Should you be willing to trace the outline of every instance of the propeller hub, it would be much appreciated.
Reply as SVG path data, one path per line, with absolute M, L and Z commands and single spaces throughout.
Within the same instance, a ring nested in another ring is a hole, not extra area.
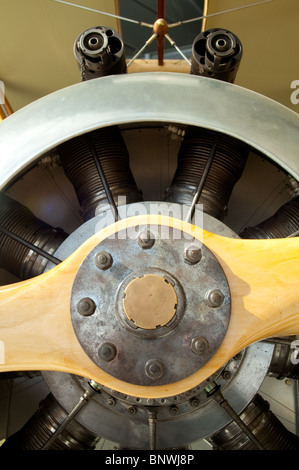
M 73 284 L 71 300 L 71 316 L 74 330 L 82 347 L 89 357 L 103 370 L 112 376 L 128 383 L 145 386 L 170 384 L 181 380 L 195 373 L 209 361 L 221 345 L 229 324 L 231 307 L 230 292 L 225 274 L 215 255 L 198 239 L 188 233 L 192 226 L 182 224 L 175 228 L 174 219 L 166 216 L 162 224 L 158 219 L 153 219 L 155 224 L 144 225 L 138 216 L 128 229 L 119 228 L 118 224 L 107 227 L 109 235 L 100 242 L 86 257 L 79 268 Z M 141 234 L 150 231 L 153 242 L 146 248 L 139 243 Z M 105 270 L 98 262 L 100 252 L 108 254 L 111 261 Z M 94 306 L 90 313 L 81 312 L 82 299 Z M 200 257 L 194 262 L 190 262 L 186 254 L 195 252 L 200 250 Z M 210 302 L 216 292 L 221 296 L 221 302 Z

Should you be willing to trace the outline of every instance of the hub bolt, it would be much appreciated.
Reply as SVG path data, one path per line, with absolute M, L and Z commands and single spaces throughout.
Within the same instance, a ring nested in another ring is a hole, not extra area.
M 96 310 L 96 306 L 93 300 L 89 298 L 83 298 L 78 302 L 77 306 L 77 309 L 80 315 L 84 316 L 88 316 L 92 315 L 95 311 Z
M 153 234 L 148 230 L 141 232 L 138 236 L 138 242 L 139 246 L 143 249 L 148 249 L 152 248 L 155 242 L 155 238 Z
M 195 337 L 197 338 L 193 338 L 191 342 L 191 349 L 195 354 L 200 355 L 204 354 L 208 349 L 209 345 L 208 346 L 208 341 L 203 337 Z
M 223 304 L 224 298 L 224 296 L 222 292 L 218 289 L 215 289 L 208 292 L 207 291 L 206 298 L 206 302 L 210 307 L 215 308 L 219 307 Z
M 145 372 L 148 377 L 152 379 L 158 379 L 162 377 L 164 373 L 164 368 L 163 364 L 160 361 L 153 359 L 147 362 L 145 366 Z
M 197 264 L 201 259 L 202 257 L 202 252 L 200 248 L 196 246 L 191 246 L 185 250 L 184 254 L 184 258 L 185 262 L 191 265 Z
M 94 260 L 96 267 L 97 267 L 102 270 L 106 270 L 110 268 L 111 267 L 113 263 L 113 259 L 110 253 L 103 251 L 101 251 L 95 255 Z
M 98 353 L 100 358 L 107 362 L 109 362 L 113 360 L 116 356 L 117 352 L 115 345 L 111 343 L 107 342 L 105 343 L 103 343 L 99 348 Z

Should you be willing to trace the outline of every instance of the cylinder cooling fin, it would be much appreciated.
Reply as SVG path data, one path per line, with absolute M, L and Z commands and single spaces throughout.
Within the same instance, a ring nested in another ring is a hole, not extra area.
M 269 407 L 269 403 L 257 394 L 246 408 L 240 415 L 241 419 L 245 422 L 262 444 L 265 450 L 276 450 L 280 449 L 292 451 L 299 450 L 299 443 L 298 438 L 287 430 L 271 411 Z M 256 449 L 248 437 L 242 431 L 236 423 L 232 422 L 229 426 L 223 429 L 218 433 L 210 437 L 209 441 L 212 445 L 214 450 L 254 450 Z
M 251 238 L 255 239 L 274 238 L 284 238 L 299 235 L 299 198 L 296 197 L 285 204 L 278 209 L 275 214 L 268 218 L 268 219 L 253 227 L 246 227 L 240 234 L 240 238 Z
M 61 407 L 52 394 L 50 394 L 41 402 L 38 410 L 20 431 L 13 435 L 13 437 L 7 440 L 3 446 L 4 450 L 42 450 L 47 444 L 56 431 L 66 418 L 67 414 L 65 410 Z M 74 420 L 69 425 L 57 438 L 49 448 L 49 450 L 93 450 L 98 442 L 99 437 L 90 432 Z
M 252 152 L 267 143 L 272 146 L 278 136 L 260 136 L 258 121 L 250 137 L 243 136 L 249 126 L 242 123 L 227 120 L 225 130 L 221 119 L 217 124 L 217 105 L 222 110 L 226 103 L 217 104 L 217 92 L 230 102 L 235 94 L 232 83 L 242 54 L 241 43 L 227 30 L 213 30 L 196 38 L 191 76 L 171 78 L 163 74 L 145 75 L 143 84 L 138 77 L 113 79 L 113 88 L 108 77 L 90 80 L 98 76 L 125 73 L 122 41 L 115 31 L 102 27 L 85 30 L 75 41 L 75 54 L 84 76 L 80 93 L 76 96 L 76 89 L 66 92 L 86 119 L 77 130 L 73 122 L 66 138 L 58 125 L 54 143 L 23 156 L 26 162 L 18 172 L 8 171 L 0 195 L 0 267 L 24 280 L 46 272 L 65 259 L 97 232 L 120 219 L 151 213 L 158 201 L 161 216 L 176 210 L 185 215 L 184 208 L 194 205 L 195 216 L 199 215 L 207 231 L 231 238 L 274 238 L 296 236 L 299 229 L 298 196 L 292 194 L 275 214 L 269 213 L 265 220 L 238 233 L 226 223 L 231 199 L 244 192 L 242 182 Z M 167 241 L 161 240 L 159 231 L 137 230 L 134 239 L 103 240 L 82 262 L 73 286 L 70 306 L 73 329 L 82 347 L 93 362 L 110 375 L 145 387 L 176 382 L 191 374 L 208 361 L 221 344 L 230 320 L 230 291 L 220 263 L 204 246 L 196 246 L 177 236 L 175 229 L 170 230 Z M 269 450 L 299 450 L 299 438 L 282 424 L 258 392 L 265 378 L 298 380 L 298 364 L 294 364 L 292 344 L 296 337 L 279 338 L 254 344 L 236 354 L 208 379 L 183 393 L 155 398 L 125 394 L 103 384 L 95 384 L 87 378 L 57 371 L 41 372 L 50 392 L 41 402 L 38 410 L 18 432 L 7 437 L 3 448 L 25 450 L 94 450 L 102 437 L 118 443 L 120 449 L 179 449 L 203 438 L 215 450 L 249 450 L 259 447 Z M 26 185 L 25 168 L 29 175 L 34 161 L 53 151 L 59 162 L 56 171 L 65 183 L 65 199 L 75 198 L 82 223 L 70 234 L 36 216 L 33 210 L 12 197 L 23 177 Z M 284 177 L 296 177 L 296 162 L 290 159 L 285 170 L 283 162 L 291 154 L 289 141 L 284 148 L 277 142 L 276 154 L 272 148 L 262 156 L 270 166 L 272 157 Z M 152 199 L 144 201 L 143 189 L 149 190 L 148 174 L 154 172 L 164 183 L 161 201 L 150 186 Z M 216 384 L 238 418 L 223 412 L 211 393 L 212 384 Z M 180 114 L 181 106 L 172 99 L 179 83 L 182 84 L 182 100 L 190 105 L 190 118 Z M 198 109 L 192 91 L 196 94 L 202 85 L 201 93 L 211 101 L 205 109 Z M 163 160 L 169 163 L 165 171 L 155 165 L 155 156 L 161 151 Z M 239 109 L 238 93 L 244 93 L 246 110 L 252 97 L 237 89 L 233 108 Z M 56 101 L 58 121 L 66 114 L 60 98 Z M 178 129 L 174 154 L 169 154 L 173 133 L 170 129 Z M 194 76 L 199 74 L 220 78 L 214 82 Z M 21 373 L 12 372 L 1 379 L 16 379 Z M 102 97 L 105 114 L 95 104 Z M 147 96 L 155 96 L 160 104 L 150 103 Z M 10 141 L 5 150 L 17 154 Z M 133 96 L 138 96 L 138 102 L 132 111 Z M 256 98 L 257 118 L 261 119 Z M 107 98 L 116 90 L 116 95 L 112 100 Z M 48 134 L 39 129 L 46 141 Z M 175 168 L 170 172 L 171 157 Z
M 272 359 L 269 367 L 268 374 L 269 376 L 274 377 L 279 380 L 287 378 L 295 380 L 299 380 L 299 368 L 296 359 L 298 355 L 292 346 L 296 340 L 296 337 L 292 336 L 291 337 L 275 338 L 272 340 L 275 346 L 274 347 Z
M 241 176 L 246 163 L 250 148 L 242 142 L 228 136 L 220 135 L 213 161 L 200 198 L 198 203 L 203 205 L 204 211 L 222 221 L 227 212 L 227 206 L 232 192 L 235 185 Z M 188 127 L 185 134 L 178 156 L 178 166 L 172 182 L 165 195 L 165 200 L 169 202 L 174 202 L 182 204 L 191 204 L 193 198 L 203 174 L 209 156 L 218 134 L 210 130 Z
M 110 202 L 105 189 L 105 181 L 103 182 L 99 173 L 97 165 L 101 166 L 105 179 L 115 203 L 131 203 L 142 200 L 142 195 L 137 187 L 130 168 L 129 157 L 128 151 L 120 130 L 117 126 L 111 126 L 104 129 L 100 129 L 71 140 L 58 147 L 58 152 L 62 166 L 68 178 L 73 185 L 76 192 L 81 209 L 83 220 L 86 221 L 103 211 L 108 209 Z
M 34 251 L 20 241 L 25 241 L 47 253 L 51 256 L 68 236 L 62 229 L 53 227 L 37 218 L 28 208 L 4 194 L 0 192 L 0 250 L 1 268 L 10 272 L 20 279 L 27 279 L 43 273 L 48 262 L 48 259 Z M 10 237 L 8 233 L 13 233 L 14 236 L 19 238 L 19 241 Z

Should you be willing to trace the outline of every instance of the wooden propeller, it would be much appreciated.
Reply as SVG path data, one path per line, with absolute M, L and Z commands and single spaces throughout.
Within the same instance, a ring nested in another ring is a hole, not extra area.
M 120 221 L 106 228 L 89 239 L 66 260 L 51 270 L 33 279 L 15 284 L 0 287 L 0 372 L 27 370 L 51 370 L 62 371 L 86 377 L 120 392 L 135 396 L 152 398 L 165 397 L 184 392 L 199 384 L 216 371 L 235 354 L 254 342 L 273 336 L 295 335 L 299 333 L 299 238 L 294 238 L 267 240 L 244 240 L 221 237 L 179 220 L 164 216 L 144 215 Z M 70 312 L 70 299 L 73 282 L 80 265 L 91 250 L 106 238 L 124 228 L 151 224 L 168 226 L 184 231 L 204 243 L 216 256 L 226 275 L 231 293 L 231 318 L 226 335 L 218 351 L 205 366 L 192 375 L 178 382 L 167 385 L 150 387 L 133 385 L 110 376 L 91 361 L 80 345 L 73 329 Z

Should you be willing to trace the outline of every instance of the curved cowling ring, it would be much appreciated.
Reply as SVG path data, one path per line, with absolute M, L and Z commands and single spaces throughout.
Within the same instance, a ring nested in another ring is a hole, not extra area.
M 203 77 L 173 73 L 150 72 L 103 77 L 74 85 L 46 96 L 21 109 L 3 121 L 0 126 L 0 189 L 5 189 L 8 184 L 34 163 L 36 159 L 66 140 L 89 131 L 114 124 L 125 125 L 132 123 L 161 122 L 171 122 L 202 127 L 219 131 L 245 142 L 281 166 L 294 178 L 299 179 L 299 162 L 297 155 L 299 144 L 299 115 L 272 100 L 247 89 L 231 84 Z

